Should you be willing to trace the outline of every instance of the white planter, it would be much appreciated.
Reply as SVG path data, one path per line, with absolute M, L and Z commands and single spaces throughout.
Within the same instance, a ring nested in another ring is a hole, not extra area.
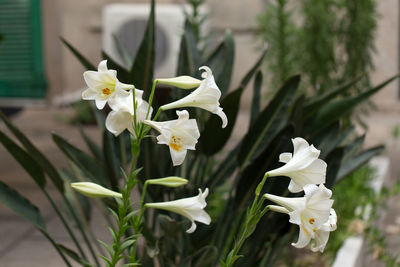
M 362 267 L 362 261 L 363 259 L 362 254 L 364 241 L 363 236 L 354 236 L 346 239 L 341 247 L 338 252 L 332 267 Z M 385 179 L 388 174 L 390 160 L 386 157 L 376 157 L 369 162 L 370 166 L 376 170 L 376 176 L 370 185 L 377 195 L 379 193 L 383 185 Z

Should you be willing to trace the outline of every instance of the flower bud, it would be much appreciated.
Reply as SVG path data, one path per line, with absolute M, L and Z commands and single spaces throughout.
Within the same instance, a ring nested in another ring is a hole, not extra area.
M 188 76 L 177 76 L 179 77 L 161 79 L 157 79 L 158 83 L 174 86 L 178 88 L 185 89 L 192 89 L 200 86 L 201 82 L 201 81 L 195 78 Z
M 188 183 L 188 180 L 187 180 L 183 178 L 174 176 L 170 176 L 170 177 L 161 178 L 157 179 L 150 179 L 146 181 L 147 184 L 158 185 L 166 186 L 167 187 L 177 187 L 182 186 Z
M 84 195 L 88 196 L 89 197 L 115 197 L 122 198 L 122 194 L 108 189 L 101 186 L 97 184 L 89 182 L 77 182 L 75 183 L 71 183 L 71 187 Z

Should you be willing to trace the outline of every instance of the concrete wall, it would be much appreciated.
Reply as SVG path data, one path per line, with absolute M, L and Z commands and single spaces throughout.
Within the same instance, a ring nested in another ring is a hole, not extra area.
M 43 0 L 46 61 L 48 76 L 51 86 L 50 97 L 78 91 L 84 88 L 84 83 L 82 77 L 83 68 L 75 58 L 58 40 L 58 35 L 63 36 L 83 53 L 92 63 L 97 64 L 101 59 L 101 19 L 102 9 L 105 5 L 113 3 L 149 3 L 149 1 L 115 0 Z M 249 1 L 237 0 L 207 0 L 209 12 L 209 21 L 210 30 L 222 36 L 225 29 L 231 29 L 235 35 L 236 52 L 232 87 L 238 84 L 243 75 L 255 61 L 260 53 L 258 48 L 262 45 L 255 39 L 256 27 L 256 17 L 264 8 L 264 0 L 253 0 Z M 376 53 L 374 57 L 376 69 L 372 74 L 372 79 L 375 84 L 398 72 L 398 1 L 391 0 L 377 1 L 378 11 L 381 15 L 378 20 L 378 28 L 376 42 Z M 391 84 L 373 99 L 381 110 L 400 111 L 398 92 L 398 82 Z M 168 3 L 184 3 L 187 1 L 157 0 L 157 4 Z M 250 89 L 246 94 L 247 101 L 251 96 Z M 247 108 L 248 104 L 244 103 L 243 107 Z
M 62 36 L 80 50 L 93 64 L 97 64 L 101 59 L 101 38 L 102 10 L 105 5 L 113 3 L 147 3 L 151 1 L 113 0 L 44 0 L 45 17 L 46 47 L 46 56 L 48 63 L 48 77 L 51 82 L 49 98 L 54 98 L 54 96 L 67 95 L 80 90 L 85 87 L 82 77 L 84 69 L 68 49 L 64 47 L 58 39 L 58 35 Z M 256 25 L 256 17 L 263 4 L 263 0 L 254 0 L 250 6 L 247 1 L 235 0 L 211 0 L 207 2 L 210 11 L 209 20 L 210 30 L 222 36 L 225 29 L 231 29 L 234 33 L 236 44 L 236 58 L 232 85 L 238 84 L 244 73 L 256 61 L 259 52 L 255 50 L 257 46 L 254 42 L 254 33 Z M 157 0 L 156 4 L 169 3 L 183 4 L 187 1 Z M 56 23 L 49 22 L 54 20 Z
M 376 52 L 373 57 L 375 65 L 375 70 L 372 74 L 372 81 L 375 85 L 399 72 L 398 63 L 399 65 L 399 20 L 399 1 L 395 0 L 381 0 L 377 2 L 377 9 L 379 14 L 377 31 L 375 44 L 376 46 Z M 399 91 L 399 84 L 396 80 L 376 95 L 373 99 L 380 111 L 387 112 L 400 112 Z

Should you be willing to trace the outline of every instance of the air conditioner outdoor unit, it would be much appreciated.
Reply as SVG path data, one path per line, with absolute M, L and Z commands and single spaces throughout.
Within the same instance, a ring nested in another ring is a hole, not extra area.
M 115 38 L 123 45 L 132 57 L 134 57 L 140 45 L 143 35 L 145 31 L 150 10 L 150 5 L 144 4 L 112 4 L 106 6 L 103 10 L 103 48 L 110 57 L 123 66 L 129 67 L 118 51 L 118 47 Z M 183 32 L 185 18 L 184 12 L 188 7 L 183 5 L 165 4 L 158 4 L 155 9 L 156 19 L 156 42 L 155 49 L 156 53 L 155 64 L 155 75 L 158 77 L 171 77 L 175 75 L 180 44 L 181 36 Z

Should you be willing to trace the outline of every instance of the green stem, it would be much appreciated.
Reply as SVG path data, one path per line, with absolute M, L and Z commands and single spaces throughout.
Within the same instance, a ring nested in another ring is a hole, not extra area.
M 156 87 L 156 85 L 158 82 L 157 78 L 156 80 L 153 81 L 152 89 L 150 94 L 148 104 L 149 104 L 146 115 L 146 120 L 148 119 L 150 111 L 154 96 Z M 141 124 L 140 130 L 139 133 L 139 138 L 142 138 L 143 135 L 147 135 L 146 134 L 150 128 L 151 127 L 147 126 L 145 127 L 148 129 L 144 130 L 144 124 Z M 156 115 L 153 119 L 155 121 L 158 117 L 161 111 L 161 109 L 159 108 Z
M 72 239 L 76 246 L 79 251 L 79 252 L 84 259 L 87 260 L 87 257 L 84 252 L 82 248 L 76 238 L 75 235 L 59 209 L 58 208 L 51 197 L 46 190 L 42 189 L 42 191 L 45 195 L 49 201 L 51 205 L 56 212 L 59 218 L 65 227 L 68 233 Z
M 252 234 L 255 229 L 257 224 L 262 217 L 267 211 L 269 208 L 268 206 L 261 210 L 260 210 L 265 199 L 263 196 L 260 200 L 259 196 L 263 187 L 268 176 L 266 172 L 263 178 L 256 188 L 255 193 L 255 197 L 253 202 L 251 208 L 247 210 L 246 216 L 243 224 L 238 235 L 239 237 L 235 243 L 233 248 L 230 253 L 229 253 L 225 262 L 222 266 L 227 267 L 231 267 L 240 256 L 238 254 L 246 239 Z
M 148 100 L 149 105 L 147 110 L 146 117 L 144 118 L 148 119 L 148 118 L 150 111 L 151 106 L 153 101 L 156 85 L 158 82 L 158 81 L 156 78 L 153 82 L 152 88 L 149 98 L 149 102 Z

